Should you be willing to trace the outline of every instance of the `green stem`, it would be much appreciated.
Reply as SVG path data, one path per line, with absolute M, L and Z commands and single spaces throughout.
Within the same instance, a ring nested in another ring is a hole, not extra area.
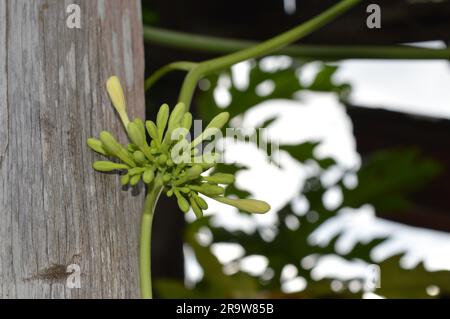
M 205 75 L 199 67 L 197 65 L 197 67 L 193 69 L 188 73 L 183 82 L 180 93 L 178 101 L 185 104 L 187 109 L 189 109 L 191 101 L 197 85 L 198 81 Z
M 198 63 L 184 61 L 181 61 L 177 62 L 171 63 L 162 67 L 156 71 L 149 77 L 146 79 L 145 84 L 145 89 L 146 91 L 158 80 L 169 72 L 177 70 L 188 71 L 195 67 Z
M 252 47 L 217 58 L 205 61 L 200 63 L 189 72 L 182 86 L 179 101 L 185 104 L 188 110 L 198 81 L 206 74 L 226 68 L 247 59 L 261 57 L 288 45 L 311 33 L 339 16 L 361 1 L 359 0 L 343 0 L 310 20 L 294 28 L 271 39 Z
M 162 183 L 159 177 L 157 177 L 147 192 L 142 215 L 141 220 L 140 252 L 140 281 L 141 297 L 144 299 L 151 299 L 152 297 L 151 261 L 151 243 L 152 225 L 155 207 L 163 188 Z
M 404 45 L 382 46 L 338 46 L 316 45 L 292 45 L 273 51 L 279 54 L 283 54 L 295 57 L 311 59 L 328 60 L 359 59 L 400 59 L 404 60 L 417 59 L 423 60 L 438 59 L 450 60 L 450 49 L 433 49 L 414 47 Z M 144 26 L 144 39 L 149 42 L 164 46 L 182 49 L 186 49 L 214 53 L 230 53 L 245 49 L 257 45 L 259 42 L 235 39 L 200 35 L 162 29 L 148 26 Z

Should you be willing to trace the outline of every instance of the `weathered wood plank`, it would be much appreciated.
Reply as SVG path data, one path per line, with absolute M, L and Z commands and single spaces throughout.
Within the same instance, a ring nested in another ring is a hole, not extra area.
M 94 173 L 90 166 L 96 156 L 86 146 L 86 139 L 105 129 L 112 131 L 125 141 L 123 130 L 105 92 L 105 80 L 114 73 L 120 76 L 125 87 L 130 116 L 144 116 L 143 72 L 144 68 L 140 4 L 140 0 L 83 0 L 79 1 L 43 0 L 2 0 L 0 4 L 0 298 L 118 298 L 139 297 L 137 257 L 139 222 L 143 194 L 134 196 L 120 189 L 117 176 Z M 66 7 L 73 2 L 81 6 L 81 29 L 69 29 L 66 24 Z M 66 266 L 73 263 L 81 267 L 81 289 L 66 288 Z

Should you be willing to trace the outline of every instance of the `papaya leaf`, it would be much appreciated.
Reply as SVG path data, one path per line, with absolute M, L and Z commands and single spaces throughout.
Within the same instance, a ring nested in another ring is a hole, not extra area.
M 407 208 L 410 204 L 408 200 L 407 195 L 416 191 L 432 180 L 442 169 L 440 164 L 434 160 L 430 159 L 422 158 L 420 152 L 415 149 L 393 149 L 389 150 L 380 151 L 367 158 L 358 172 L 358 187 L 350 190 L 344 188 L 344 205 L 350 207 L 357 208 L 364 204 L 369 203 L 373 205 L 378 212 L 389 212 L 396 211 Z

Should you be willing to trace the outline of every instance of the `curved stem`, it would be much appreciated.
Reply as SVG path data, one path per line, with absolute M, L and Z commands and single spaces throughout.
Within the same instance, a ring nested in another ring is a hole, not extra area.
M 179 70 L 188 71 L 195 67 L 198 63 L 183 61 L 178 61 L 180 62 L 176 62 L 168 64 L 162 67 L 156 71 L 149 77 L 146 79 L 145 84 L 145 91 L 147 91 L 155 82 L 168 73 L 172 71 Z
M 144 299 L 151 299 L 152 297 L 151 261 L 151 240 L 153 216 L 157 201 L 162 191 L 163 186 L 159 177 L 157 177 L 147 192 L 143 211 L 141 219 L 140 251 L 140 283 L 141 297 Z
M 197 66 L 188 73 L 183 82 L 180 93 L 178 101 L 185 104 L 188 110 L 189 109 L 191 102 L 193 96 L 198 82 L 204 74 L 201 69 Z
M 294 28 L 271 39 L 259 44 L 225 56 L 205 61 L 199 64 L 191 70 L 186 77 L 181 90 L 179 101 L 185 103 L 188 110 L 198 81 L 206 74 L 226 68 L 245 60 L 252 58 L 256 58 L 270 53 L 288 45 L 311 33 L 331 21 L 338 16 L 342 14 L 361 1 L 359 0 L 343 0 L 310 20 Z
M 221 57 L 207 61 L 201 64 L 207 73 L 208 72 L 218 70 L 251 58 L 257 58 L 270 53 L 288 45 L 304 37 L 330 22 L 350 9 L 360 2 L 360 0 L 343 0 L 310 20 L 294 28 L 271 39 L 252 47 Z
M 450 60 L 450 49 L 434 49 L 414 47 L 406 45 L 380 46 L 344 46 L 312 45 L 292 45 L 273 51 L 278 53 L 296 57 L 312 59 L 329 60 L 356 59 L 402 59 L 406 60 L 413 59 L 427 60 L 432 59 L 443 59 Z M 149 42 L 169 47 L 194 50 L 213 53 L 230 53 L 245 49 L 256 45 L 260 42 L 201 35 L 167 30 L 149 26 L 144 26 L 144 39 Z

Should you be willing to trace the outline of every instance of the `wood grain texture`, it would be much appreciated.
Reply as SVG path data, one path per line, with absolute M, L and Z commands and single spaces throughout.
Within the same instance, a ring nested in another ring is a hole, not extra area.
M 69 0 L 1 0 L 0 5 L 0 298 L 133 298 L 139 296 L 138 277 L 138 245 L 139 223 L 144 194 L 132 194 L 119 188 L 119 176 L 95 173 L 90 164 L 99 157 L 87 148 L 86 141 L 89 136 L 97 136 L 104 129 L 113 132 L 122 142 L 126 141 L 120 121 L 111 106 L 105 90 L 106 79 L 114 73 L 122 79 L 131 117 L 144 116 L 144 95 L 143 86 L 144 66 L 140 0 Z M 81 268 L 81 289 L 66 288 L 66 265 L 77 263 Z M 66 7 L 73 2 L 81 6 L 81 29 L 68 29 Z

